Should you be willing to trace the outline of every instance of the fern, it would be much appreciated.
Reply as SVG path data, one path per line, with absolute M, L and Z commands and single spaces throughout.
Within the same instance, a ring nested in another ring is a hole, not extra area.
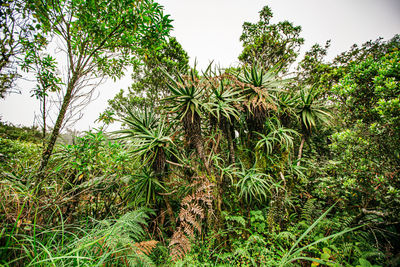
M 194 193 L 186 196 L 181 203 L 181 209 L 178 218 L 180 223 L 179 226 L 172 236 L 169 246 L 171 250 L 170 255 L 173 261 L 183 258 L 191 249 L 191 244 L 190 240 L 195 238 L 195 232 L 201 233 L 202 228 L 201 224 L 202 220 L 206 218 L 205 209 L 206 207 L 208 212 L 207 216 L 210 217 L 213 212 L 212 203 L 213 199 L 212 192 L 214 184 L 210 183 L 205 177 L 199 177 L 192 183 L 198 186 Z
M 95 240 L 93 246 L 89 246 L 98 256 L 103 256 L 103 254 L 110 254 L 107 258 L 111 261 L 130 266 L 137 266 L 138 264 L 148 266 L 154 265 L 148 256 L 157 244 L 157 241 L 152 240 L 139 242 L 141 240 L 145 237 L 145 231 L 143 226 L 147 226 L 147 222 L 150 210 L 143 208 L 127 213 L 116 220 L 104 220 L 99 222 L 93 231 L 92 234 L 83 239 L 80 246 L 81 249 L 88 246 L 88 242 L 90 245 L 90 240 Z
M 152 251 L 157 245 L 158 241 L 152 240 L 148 241 L 144 241 L 137 243 L 136 243 L 133 245 L 137 248 L 136 252 L 138 255 L 142 255 L 143 253 L 147 255 L 150 255 Z
M 310 199 L 307 200 L 303 208 L 302 209 L 301 216 L 301 220 L 303 220 L 309 224 L 313 221 L 313 213 L 315 213 L 315 199 L 310 198 Z

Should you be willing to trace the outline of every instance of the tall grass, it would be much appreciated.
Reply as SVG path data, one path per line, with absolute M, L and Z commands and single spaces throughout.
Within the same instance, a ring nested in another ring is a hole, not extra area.
M 137 244 L 146 237 L 144 228 L 147 224 L 148 214 L 149 210 L 139 209 L 135 211 L 129 212 L 115 220 L 110 219 L 101 221 L 89 220 L 84 221 L 77 225 L 65 225 L 61 210 L 59 214 L 61 222 L 59 226 L 51 227 L 42 227 L 36 223 L 37 213 L 32 224 L 25 224 L 24 229 L 20 229 L 18 222 L 8 229 L 4 228 L 0 236 L 0 240 L 6 240 L 0 244 L 0 252 L 2 256 L 0 262 L 4 266 L 111 266 L 117 265 L 132 266 L 149 266 L 153 265 L 151 260 Z

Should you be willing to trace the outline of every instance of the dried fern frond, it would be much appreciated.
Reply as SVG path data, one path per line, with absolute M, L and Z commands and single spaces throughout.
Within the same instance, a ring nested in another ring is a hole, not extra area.
M 207 208 L 207 213 L 209 217 L 213 214 L 212 204 L 213 200 L 212 189 L 213 191 L 214 184 L 210 183 L 205 177 L 196 177 L 191 186 L 192 187 L 198 186 L 194 192 L 184 197 L 181 203 L 181 209 L 178 216 L 180 225 L 173 235 L 170 242 L 169 246 L 171 250 L 170 254 L 173 261 L 183 258 L 191 248 L 190 240 L 195 238 L 195 232 L 201 233 L 202 229 L 201 223 L 205 218 L 205 208 Z
M 176 261 L 183 258 L 191 249 L 191 243 L 189 239 L 184 233 L 180 227 L 178 229 L 173 235 L 170 242 L 169 246 L 171 249 L 170 256 L 171 254 L 172 261 Z
M 143 241 L 138 243 L 132 244 L 137 248 L 136 252 L 137 254 L 142 255 L 143 253 L 147 255 L 150 255 L 153 249 L 157 246 L 158 242 L 159 241 L 154 240 L 151 240 L 147 241 Z

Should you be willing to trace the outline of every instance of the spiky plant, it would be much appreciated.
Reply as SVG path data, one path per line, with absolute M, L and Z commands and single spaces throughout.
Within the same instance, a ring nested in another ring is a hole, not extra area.
M 319 96 L 318 92 L 315 92 L 313 88 L 309 89 L 304 89 L 300 91 L 299 96 L 298 114 L 299 116 L 302 129 L 302 138 L 301 143 L 299 148 L 297 165 L 299 166 L 305 141 L 311 134 L 313 129 L 316 127 L 317 123 L 321 123 L 325 124 L 329 123 L 332 116 L 329 110 L 326 105 L 323 101 Z
M 122 135 L 118 139 L 130 139 L 134 141 L 132 144 L 133 148 L 133 153 L 143 159 L 143 165 L 150 164 L 156 175 L 160 175 L 165 171 L 166 157 L 166 152 L 170 150 L 174 146 L 169 132 L 169 128 L 164 121 L 156 117 L 154 112 L 145 110 L 143 113 L 135 112 L 127 108 L 128 115 L 121 120 L 128 127 L 113 133 Z
M 235 153 L 234 146 L 233 142 L 234 134 L 233 124 L 234 120 L 239 120 L 240 112 L 240 104 L 244 99 L 244 97 L 240 95 L 240 91 L 234 89 L 234 85 L 232 81 L 226 78 L 222 77 L 215 78 L 209 78 L 211 86 L 211 94 L 205 106 L 210 114 L 211 118 L 211 122 L 224 133 L 227 138 L 228 145 L 229 149 L 230 159 L 230 163 L 235 163 Z
M 270 194 L 270 185 L 269 181 L 270 177 L 266 174 L 261 172 L 256 168 L 246 169 L 242 166 L 241 171 L 236 172 L 237 178 L 238 176 L 238 181 L 235 185 L 239 192 L 238 196 L 248 203 L 257 202 L 262 202 L 266 200 Z
M 202 113 L 204 108 L 203 99 L 203 94 L 206 90 L 206 84 L 196 73 L 196 69 L 191 69 L 188 75 L 176 74 L 177 80 L 167 73 L 165 73 L 169 79 L 168 87 L 170 88 L 171 95 L 163 100 L 168 101 L 172 104 L 167 107 L 170 112 L 177 114 L 177 119 L 182 122 L 185 133 L 186 146 L 189 148 L 195 148 L 208 173 L 210 172 L 205 155 L 202 135 L 201 124 Z
M 288 127 L 291 121 L 291 119 L 295 121 L 297 121 L 298 116 L 296 106 L 297 108 L 298 100 L 296 93 L 289 90 L 280 91 L 277 95 L 278 107 L 278 111 L 277 111 L 279 119 L 282 122 L 283 126 Z
M 266 122 L 267 133 L 266 135 L 259 133 L 257 134 L 261 136 L 261 139 L 257 142 L 256 149 L 264 148 L 264 150 L 267 155 L 272 153 L 274 148 L 278 146 L 282 151 L 287 151 L 293 148 L 293 135 L 299 135 L 295 130 L 289 129 L 282 126 L 279 120 L 275 116 Z
M 166 190 L 163 184 L 163 182 L 158 179 L 154 172 L 147 168 L 143 168 L 141 172 L 136 174 L 132 175 L 134 182 L 129 188 L 128 193 L 131 199 L 134 199 L 134 205 L 137 206 L 143 205 L 148 206 L 155 204 L 157 201 L 156 197 L 158 192 Z
M 279 76 L 279 67 L 275 67 L 265 70 L 260 64 L 256 63 L 251 66 L 243 66 L 242 71 L 235 74 L 238 81 L 238 85 L 241 87 L 243 96 L 246 98 L 245 105 L 247 112 L 247 124 L 250 132 L 262 132 L 267 115 L 269 110 L 277 111 L 278 104 L 275 94 L 280 91 L 283 86 L 290 81 L 287 79 L 281 79 Z
M 217 120 L 219 122 L 224 118 L 226 118 L 230 124 L 234 119 L 239 119 L 240 111 L 238 108 L 238 104 L 245 99 L 241 96 L 239 91 L 233 89 L 233 83 L 229 80 L 225 78 L 222 78 L 211 84 L 211 91 L 212 93 L 206 104 L 207 109 Z

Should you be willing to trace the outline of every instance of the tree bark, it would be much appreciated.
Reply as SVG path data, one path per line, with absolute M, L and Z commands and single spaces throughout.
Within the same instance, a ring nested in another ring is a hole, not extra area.
M 211 174 L 208 163 L 205 156 L 204 152 L 204 148 L 202 139 L 195 143 L 196 149 L 197 151 L 201 160 L 203 161 L 204 165 L 205 168 L 208 175 L 212 175 Z
M 300 166 L 300 161 L 302 157 L 302 154 L 304 145 L 306 138 L 306 137 L 303 133 L 301 143 L 299 149 L 298 155 L 298 159 L 297 166 Z
M 45 169 L 48 163 L 50 157 L 53 151 L 54 146 L 58 137 L 65 117 L 66 112 L 69 106 L 72 96 L 72 92 L 78 79 L 76 73 L 73 73 L 72 77 L 69 83 L 68 82 L 67 90 L 63 99 L 63 102 L 59 113 L 56 121 L 55 126 L 52 132 L 49 140 L 45 149 L 43 153 L 39 170 L 39 175 L 43 174 L 42 173 Z
M 193 114 L 193 111 L 188 111 L 183 119 L 183 124 L 185 132 L 185 137 L 187 146 L 195 148 L 200 158 L 203 162 L 205 168 L 208 175 L 211 175 L 210 169 L 204 153 L 204 144 L 201 131 L 201 119 L 199 115 L 195 111 Z
M 43 125 L 42 131 L 42 135 L 43 141 L 42 139 L 43 148 L 45 147 L 46 139 L 46 98 L 45 91 L 43 97 L 42 109 L 43 109 L 42 113 Z
M 234 147 L 233 138 L 234 132 L 232 133 L 231 129 L 231 125 L 227 124 L 226 129 L 227 127 L 227 135 L 229 150 L 229 154 L 230 164 L 235 164 L 235 151 Z

